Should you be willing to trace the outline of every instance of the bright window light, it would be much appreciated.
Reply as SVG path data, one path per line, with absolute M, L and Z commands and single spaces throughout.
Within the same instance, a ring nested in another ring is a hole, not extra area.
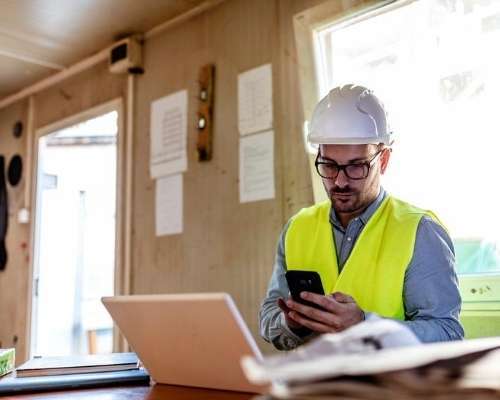
M 500 273 L 500 186 L 498 179 L 500 168 L 500 113 L 498 97 L 500 90 L 500 0 L 422 0 L 414 2 L 398 2 L 396 7 L 387 7 L 387 11 L 321 28 L 315 32 L 316 60 L 321 98 L 333 87 L 349 83 L 361 84 L 372 89 L 385 104 L 396 139 L 388 171 L 382 184 L 392 194 L 416 205 L 436 212 L 453 237 L 457 259 L 457 268 L 460 274 Z

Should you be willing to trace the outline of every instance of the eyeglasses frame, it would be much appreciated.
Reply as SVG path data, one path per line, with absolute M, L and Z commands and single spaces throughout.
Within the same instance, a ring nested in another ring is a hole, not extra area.
M 351 180 L 361 180 L 366 179 L 369 175 L 372 166 L 376 159 L 386 148 L 382 148 L 375 153 L 372 158 L 362 162 L 358 162 L 347 164 L 338 164 L 332 161 L 328 162 L 319 161 L 320 153 L 317 154 L 315 162 L 316 172 L 317 170 L 318 175 L 324 179 L 328 179 L 333 180 L 337 178 L 341 171 L 342 171 L 347 178 Z M 348 175 L 346 168 L 355 165 L 364 165 L 368 168 L 365 176 L 360 178 L 353 178 Z M 333 177 L 326 177 L 320 174 L 318 166 L 321 164 L 334 164 L 338 169 L 337 174 Z

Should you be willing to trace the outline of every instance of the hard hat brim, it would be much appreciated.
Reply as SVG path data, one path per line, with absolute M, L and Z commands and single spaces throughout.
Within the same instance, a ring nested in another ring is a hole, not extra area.
M 377 137 L 356 137 L 358 138 L 349 137 L 343 138 L 339 137 L 335 138 L 323 136 L 323 137 L 312 134 L 308 134 L 308 141 L 311 145 L 332 144 L 378 144 L 382 143 L 388 146 L 391 145 L 394 139 L 392 133 L 388 134 Z

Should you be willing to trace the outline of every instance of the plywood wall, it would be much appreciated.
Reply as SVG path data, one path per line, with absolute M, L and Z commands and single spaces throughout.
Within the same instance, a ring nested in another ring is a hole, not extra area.
M 102 104 L 116 98 L 125 97 L 126 91 L 126 77 L 122 75 L 116 75 L 110 74 L 106 63 L 101 63 L 77 75 L 35 95 L 35 106 L 34 119 L 35 131 L 41 128 Z
M 312 203 L 313 198 L 308 162 L 304 149 L 302 134 L 303 116 L 299 89 L 292 16 L 306 8 L 318 4 L 321 0 L 227 0 L 217 7 L 182 24 L 148 40 L 145 45 L 145 74 L 137 78 L 134 115 L 133 162 L 132 263 L 131 289 L 133 293 L 160 293 L 225 291 L 231 293 L 254 335 L 258 337 L 257 313 L 273 267 L 276 243 L 283 224 L 299 209 Z M 153 100 L 186 88 L 189 94 L 188 145 L 188 169 L 184 176 L 184 231 L 182 235 L 155 237 L 154 215 L 155 183 L 149 176 L 149 134 L 150 105 Z M 272 63 L 275 143 L 275 171 L 276 199 L 244 204 L 239 203 L 238 174 L 239 135 L 237 128 L 237 77 L 239 73 L 266 63 Z M 107 74 L 106 64 L 102 64 L 37 95 L 35 99 L 35 125 L 40 127 L 126 94 L 126 78 Z M 0 273 L 0 340 L 10 347 L 14 333 L 24 340 L 28 285 L 27 263 L 18 245 L 30 238 L 27 226 L 13 226 L 9 238 L 9 246 L 19 265 L 12 263 L 6 273 Z M 214 140 L 214 158 L 209 163 L 199 163 L 195 156 L 196 131 L 195 126 L 198 69 L 207 63 L 215 63 L 216 69 Z M 0 112 L 0 135 L 4 134 L 16 118 L 24 118 L 26 106 L 22 103 Z M 2 152 L 25 151 L 22 144 L 1 136 Z M 259 343 L 265 351 L 271 350 L 259 338 Z M 19 354 L 26 355 L 21 347 Z
M 24 205 L 24 196 L 25 178 L 14 188 L 7 183 L 8 196 L 10 205 L 9 214 L 9 225 L 6 242 L 8 254 L 8 263 L 5 270 L 0 273 L 0 347 L 16 347 L 21 354 L 25 352 L 26 346 L 26 313 L 27 309 L 26 296 L 28 289 L 28 279 L 30 262 L 28 249 L 29 225 L 22 225 L 17 223 L 17 213 Z M 4 155 L 6 169 L 12 157 L 16 154 L 24 155 L 26 150 L 26 129 L 21 138 L 16 138 L 12 135 L 14 124 L 20 120 L 26 128 L 27 103 L 24 101 L 0 111 L 0 155 Z

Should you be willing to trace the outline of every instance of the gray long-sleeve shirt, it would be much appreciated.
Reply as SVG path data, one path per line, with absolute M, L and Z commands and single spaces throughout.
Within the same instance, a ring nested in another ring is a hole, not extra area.
M 402 323 L 411 329 L 422 342 L 431 342 L 463 339 L 464 333 L 458 319 L 461 306 L 461 300 L 454 266 L 455 262 L 453 244 L 445 229 L 429 217 L 424 216 L 419 223 L 412 259 L 406 270 L 403 289 L 403 298 L 405 310 L 405 319 Z M 290 222 L 283 229 L 279 240 L 275 264 L 267 292 L 259 313 L 261 334 L 264 339 L 274 344 L 276 348 L 283 350 L 294 349 L 312 336 L 301 337 L 291 331 L 287 325 L 283 314 L 277 305 L 278 298 L 289 298 L 289 290 L 286 280 L 285 238 Z M 360 216 L 351 220 L 345 230 L 338 220 L 332 207 L 330 217 L 340 273 L 363 228 L 387 195 L 382 188 L 377 198 Z M 378 318 L 374 313 L 367 313 L 367 318 Z

